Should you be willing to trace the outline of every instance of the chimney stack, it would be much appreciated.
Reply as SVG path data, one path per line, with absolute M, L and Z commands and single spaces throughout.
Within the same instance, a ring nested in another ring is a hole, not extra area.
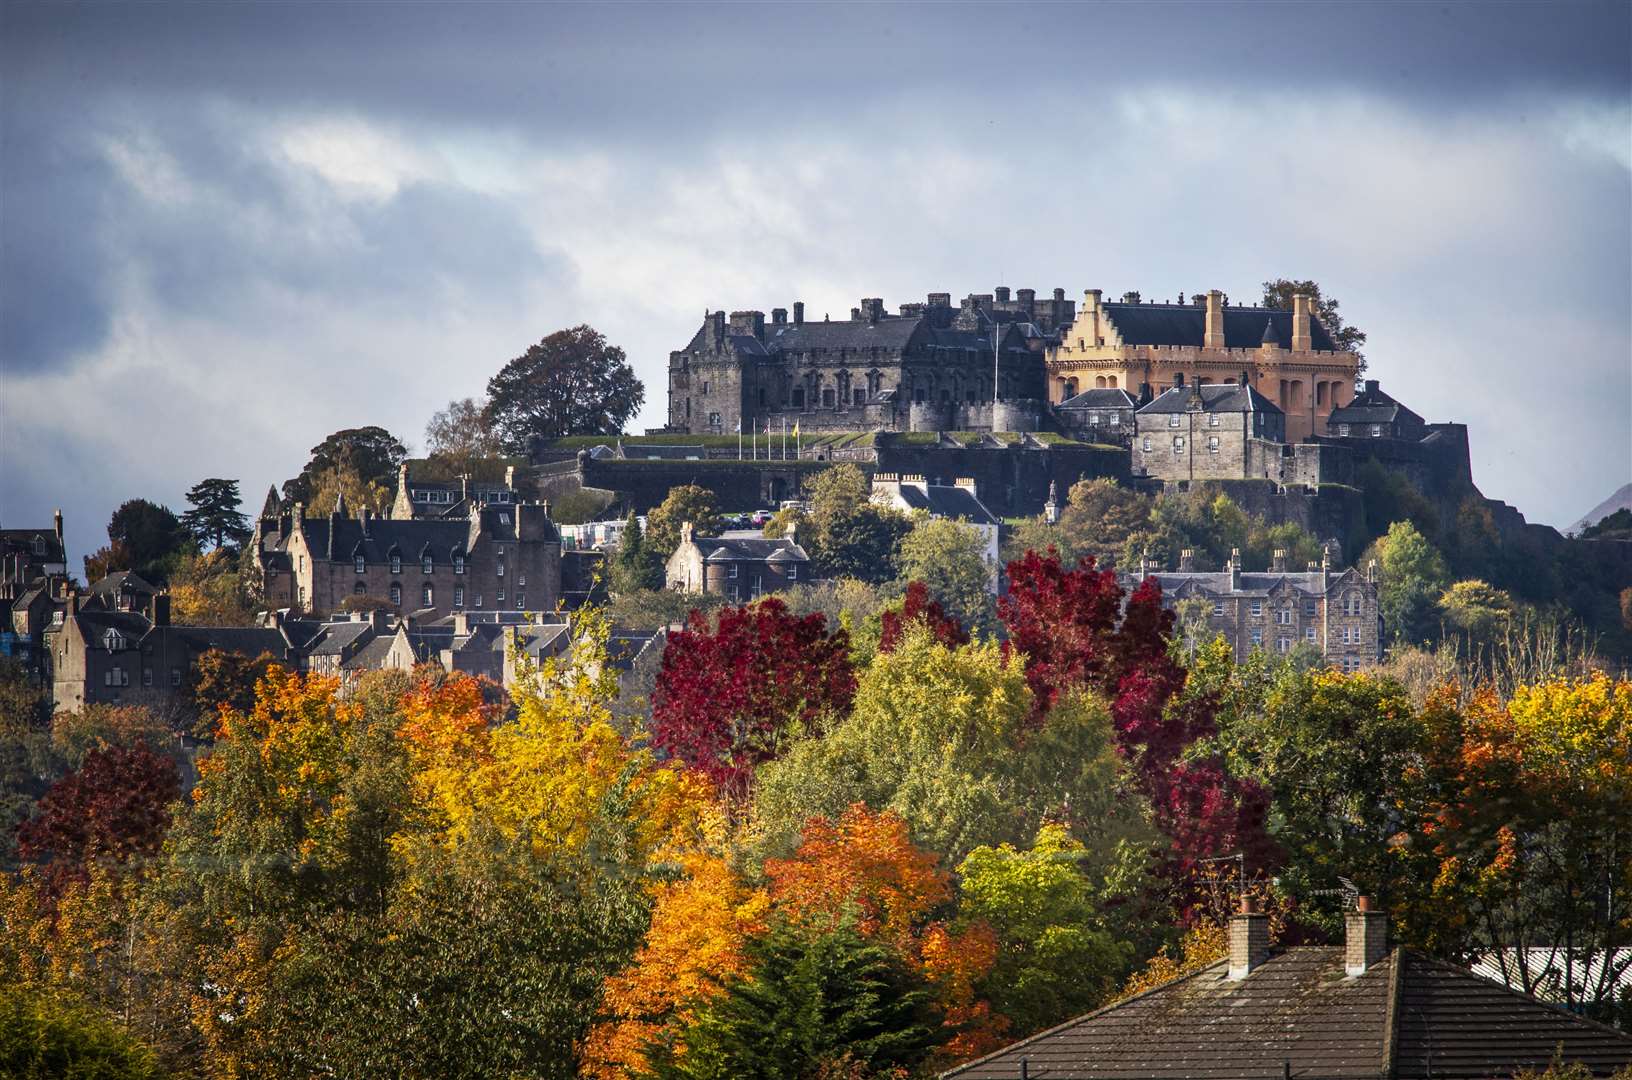
M 64 535 L 63 516 L 60 508 L 55 510 L 53 516 L 55 536 L 59 547 L 63 546 Z
M 1311 297 L 1307 294 L 1300 293 L 1293 296 L 1293 327 L 1291 348 L 1295 352 L 1306 352 L 1312 350 L 1311 317 Z
M 693 542 L 694 528 L 693 523 L 689 521 L 683 521 L 680 530 L 682 545 Z
M 1225 349 L 1225 339 L 1223 309 L 1223 294 L 1219 289 L 1209 290 L 1206 297 L 1204 348 L 1211 349 Z
M 1356 909 L 1345 913 L 1345 974 L 1352 977 L 1360 975 L 1383 959 L 1388 954 L 1388 917 L 1386 912 L 1373 910 L 1370 897 L 1362 895 L 1356 899 Z
M 1287 568 L 1287 549 L 1274 549 L 1272 556 L 1271 572 L 1276 573 L 1285 573 Z
M 170 626 L 170 598 L 168 594 L 161 592 L 152 597 L 152 625 L 159 627 Z
M 1241 557 L 1239 548 L 1232 548 L 1227 567 L 1231 577 L 1231 590 L 1235 591 L 1240 589 Z
M 996 302 L 1005 304 L 1010 302 L 1010 287 L 999 286 L 994 288 L 994 295 Z
M 1185 548 L 1181 550 L 1179 560 L 1179 572 L 1184 573 L 1189 573 L 1194 572 L 1194 558 L 1195 552 L 1193 548 Z
M 466 637 L 470 633 L 468 613 L 462 610 L 454 611 L 452 618 L 453 624 L 453 633 L 455 637 Z
M 793 307 L 793 324 L 797 326 L 802 325 L 804 321 L 804 302 L 794 302 Z
M 1258 911 L 1256 901 L 1243 897 L 1238 913 L 1231 917 L 1229 928 L 1229 958 L 1228 979 L 1243 980 L 1269 958 L 1269 936 L 1268 915 Z

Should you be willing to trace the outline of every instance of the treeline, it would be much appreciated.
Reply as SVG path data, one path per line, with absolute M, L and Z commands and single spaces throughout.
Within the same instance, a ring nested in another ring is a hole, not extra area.
M 580 615 L 571 652 L 522 678 L 512 693 L 434 669 L 370 674 L 354 685 L 272 669 L 217 701 L 212 746 L 191 771 L 166 729 L 131 712 L 117 725 L 45 716 L 14 679 L 3 693 L 7 797 L 31 785 L 0 900 L 0 1047 L 119 1045 L 125 1076 L 903 1077 L 927 1074 L 1218 957 L 1224 915 L 1243 888 L 1265 900 L 1283 942 L 1331 940 L 1346 878 L 1389 909 L 1398 941 L 1454 961 L 1543 941 L 1604 958 L 1628 947 L 1632 834 L 1632 682 L 1517 670 L 1511 692 L 1443 680 L 1417 666 L 1349 677 L 1290 658 L 1237 663 L 1221 641 L 1185 649 L 1152 583 L 1124 596 L 1112 572 L 1029 551 L 1009 565 L 996 635 L 969 630 L 930 588 L 916 584 L 855 627 L 772 600 L 696 616 L 668 642 L 647 704 L 621 701 L 601 615 Z M 1602 976 L 1565 989 L 1569 1006 L 1626 1025 L 1632 1007 Z

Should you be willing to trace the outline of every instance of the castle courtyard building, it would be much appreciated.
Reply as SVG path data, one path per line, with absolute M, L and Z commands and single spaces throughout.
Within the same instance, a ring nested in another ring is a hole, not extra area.
M 1202 303 L 1163 304 L 1136 302 L 1134 293 L 1122 302 L 1103 302 L 1101 290 L 1087 290 L 1075 320 L 1046 351 L 1050 401 L 1057 404 L 1095 388 L 1122 388 L 1138 396 L 1145 387 L 1152 396 L 1178 385 L 1245 381 L 1281 409 L 1286 417 L 1286 438 L 1294 442 L 1327 432 L 1327 417 L 1353 397 L 1360 358 L 1339 347 L 1313 310 L 1312 297 L 1296 295 L 1293 310 L 1229 306 L 1220 290 L 1209 291 Z
M 1133 474 L 1173 482 L 1239 479 L 1266 475 L 1266 470 L 1278 472 L 1284 454 L 1286 418 L 1282 410 L 1251 386 L 1228 383 L 1198 385 L 1190 382 L 1171 388 L 1138 410 L 1135 416 L 1136 431 L 1132 446 Z

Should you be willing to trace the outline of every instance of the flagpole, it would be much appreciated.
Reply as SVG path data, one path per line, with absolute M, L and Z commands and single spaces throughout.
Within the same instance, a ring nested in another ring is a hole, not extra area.
M 743 418 L 739 415 L 738 425 L 739 461 L 743 460 Z
M 786 415 L 782 419 L 782 460 L 786 461 L 787 421 Z

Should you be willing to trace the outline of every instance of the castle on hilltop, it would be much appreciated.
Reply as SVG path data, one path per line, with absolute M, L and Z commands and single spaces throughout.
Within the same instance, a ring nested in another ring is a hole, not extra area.
M 1292 311 L 1228 305 L 1220 290 L 1176 304 L 1144 303 L 1132 292 L 1120 302 L 1103 302 L 1101 289 L 1086 290 L 1081 309 L 1059 289 L 1040 301 L 1034 290 L 999 288 L 988 294 L 970 294 L 955 308 L 948 293 L 935 293 L 890 315 L 879 298 L 864 298 L 845 320 L 806 321 L 803 303 L 773 310 L 769 324 L 760 311 L 711 312 L 684 348 L 670 353 L 668 431 L 695 435 L 764 432 L 798 424 L 802 432 L 1040 431 L 1072 426 L 1056 411 L 1092 389 L 1121 389 L 1141 404 L 1178 385 L 1247 384 L 1284 413 L 1286 440 L 1326 435 L 1329 415 L 1353 399 L 1360 358 L 1339 348 L 1306 296 L 1296 296 Z

